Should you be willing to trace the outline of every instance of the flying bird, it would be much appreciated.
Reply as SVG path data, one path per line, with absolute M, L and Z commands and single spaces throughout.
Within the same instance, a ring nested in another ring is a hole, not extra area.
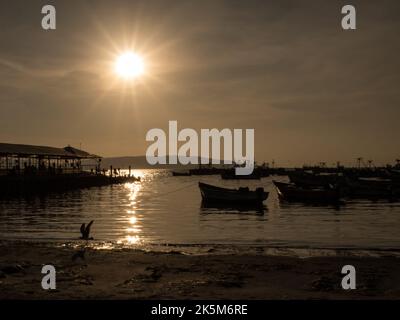
M 80 228 L 81 235 L 80 239 L 87 240 L 93 240 L 93 237 L 89 237 L 90 235 L 90 230 L 92 223 L 93 225 L 94 220 L 91 220 L 87 226 L 85 226 L 85 223 L 82 224 Z

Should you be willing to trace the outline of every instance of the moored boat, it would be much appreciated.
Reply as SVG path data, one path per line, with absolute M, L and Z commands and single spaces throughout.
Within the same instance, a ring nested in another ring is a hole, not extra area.
M 190 169 L 189 172 L 191 175 L 216 175 L 220 174 L 223 170 L 224 169 L 221 169 L 213 167 L 200 167 L 198 168 Z
M 222 174 L 221 172 L 221 178 L 225 180 L 257 180 L 261 179 L 261 175 L 260 171 L 256 170 L 254 170 L 251 174 L 247 175 L 236 175 L 236 172 L 234 168 L 232 169 L 225 170 Z
M 340 194 L 338 189 L 333 187 L 321 188 L 317 187 L 313 188 L 302 188 L 290 183 L 285 183 L 281 182 L 273 181 L 277 191 L 279 198 L 284 200 L 296 202 L 317 203 L 333 203 L 338 202 L 340 198 Z
M 330 185 L 338 184 L 341 181 L 342 177 L 335 173 L 323 174 L 318 174 L 310 173 L 306 171 L 295 171 L 288 174 L 290 181 L 299 187 L 311 188 L 316 187 L 326 187 Z
M 189 172 L 182 172 L 172 171 L 172 175 L 175 176 L 191 176 L 191 173 Z
M 355 198 L 391 198 L 397 194 L 396 190 L 400 188 L 398 183 L 390 179 L 376 178 L 354 178 L 346 177 L 347 196 Z
M 203 201 L 212 202 L 231 203 L 254 204 L 260 204 L 268 198 L 269 193 L 265 192 L 263 188 L 258 188 L 253 191 L 247 187 L 243 187 L 236 189 L 231 189 L 219 187 L 200 182 L 199 181 L 199 186 L 201 194 Z

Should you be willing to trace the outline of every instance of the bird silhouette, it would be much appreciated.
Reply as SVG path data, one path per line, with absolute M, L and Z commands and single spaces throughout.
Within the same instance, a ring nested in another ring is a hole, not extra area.
M 80 239 L 87 240 L 93 240 L 93 237 L 89 237 L 90 235 L 90 230 L 92 223 L 93 225 L 94 220 L 91 220 L 87 226 L 85 226 L 85 223 L 82 224 L 80 228 L 81 235 Z

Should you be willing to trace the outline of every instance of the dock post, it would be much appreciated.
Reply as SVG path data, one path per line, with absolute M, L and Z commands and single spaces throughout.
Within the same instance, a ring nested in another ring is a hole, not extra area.
M 110 166 L 110 176 L 111 178 L 113 174 L 113 170 L 112 172 L 113 168 L 111 164 Z
M 131 166 L 129 164 L 129 177 L 131 177 Z

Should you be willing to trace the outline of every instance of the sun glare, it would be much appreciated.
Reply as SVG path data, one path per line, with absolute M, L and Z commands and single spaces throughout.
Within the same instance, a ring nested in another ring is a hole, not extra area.
M 145 66 L 142 57 L 135 53 L 131 52 L 127 52 L 120 55 L 117 59 L 115 65 L 115 70 L 118 75 L 122 78 L 127 79 L 135 79 L 139 77 L 143 74 L 145 70 Z

